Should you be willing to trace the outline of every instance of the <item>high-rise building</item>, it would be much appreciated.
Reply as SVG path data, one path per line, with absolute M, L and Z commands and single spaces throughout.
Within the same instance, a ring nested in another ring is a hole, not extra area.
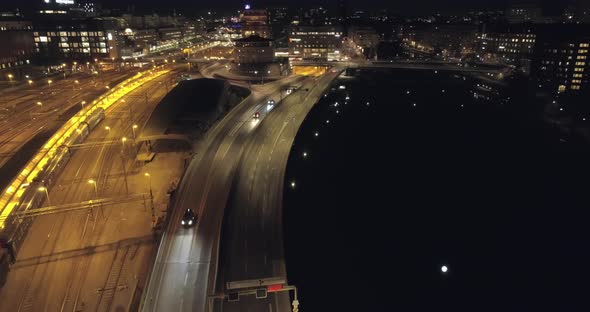
M 476 51 L 478 59 L 486 63 L 493 63 L 506 64 L 518 66 L 526 72 L 530 71 L 530 62 L 535 48 L 536 36 L 534 32 L 529 29 L 529 31 L 515 32 L 486 32 L 478 33 L 476 37 Z
M 274 58 L 274 53 L 273 42 L 271 39 L 263 38 L 256 35 L 234 40 L 235 46 L 235 61 L 239 64 L 268 64 L 273 62 Z
M 289 44 L 291 60 L 339 60 L 342 56 L 341 52 L 343 32 L 340 26 L 294 26 L 291 30 L 289 36 Z
M 242 14 L 241 18 L 242 22 L 242 36 L 245 37 L 256 35 L 263 38 L 270 38 L 271 36 L 270 28 L 268 22 L 268 15 L 266 10 L 261 9 L 257 10 L 251 9 L 245 9 Z
M 0 20 L 0 42 L 3 42 L 0 46 L 0 70 L 27 64 L 29 63 L 35 52 L 35 48 L 33 41 L 32 25 L 30 21 L 23 20 L 19 17 L 2 17 Z
M 58 60 L 66 58 L 82 60 L 89 60 L 95 58 L 119 58 L 122 39 L 118 34 L 121 27 L 116 19 L 72 19 L 68 20 L 46 20 L 34 23 L 34 41 L 36 50 L 40 57 L 47 59 L 54 59 Z
M 533 63 L 534 76 L 537 80 L 539 88 L 560 93 L 573 93 L 586 92 L 590 91 L 590 35 L 571 36 L 563 35 L 560 36 L 551 31 L 546 33 L 540 32 L 538 36 L 538 43 L 535 50 L 534 65 Z

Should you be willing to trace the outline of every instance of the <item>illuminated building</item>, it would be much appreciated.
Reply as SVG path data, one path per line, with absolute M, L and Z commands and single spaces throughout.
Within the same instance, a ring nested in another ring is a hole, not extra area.
M 294 26 L 291 30 L 289 36 L 290 59 L 295 61 L 300 60 L 318 60 L 323 61 L 340 60 L 341 56 L 342 40 L 343 33 L 341 28 L 336 26 Z
M 31 21 L 26 21 L 16 17 L 12 18 L 8 17 L 0 18 L 0 42 L 2 43 L 0 46 L 0 69 L 4 69 L 22 65 L 29 64 L 31 58 L 35 52 L 35 47 L 33 43 L 32 26 Z
M 581 91 L 587 91 L 590 87 L 589 83 L 590 67 L 590 36 L 575 38 L 563 38 L 551 36 L 544 38 L 540 41 L 536 50 L 535 69 L 534 74 L 537 79 L 539 88 L 560 93 L 577 93 Z
M 492 32 L 478 33 L 476 37 L 476 50 L 478 59 L 486 63 L 490 63 L 505 64 L 528 67 L 535 48 L 536 36 L 530 29 L 528 32 L 517 33 L 503 32 Z M 522 68 L 528 72 L 529 68 Z
M 119 35 L 118 29 L 120 29 L 119 23 L 114 19 L 93 19 L 89 20 L 60 20 L 44 21 L 34 25 L 34 42 L 37 53 L 43 58 L 50 59 L 62 59 L 67 58 L 84 60 L 88 60 L 96 58 L 119 58 L 122 39 Z
M 235 54 L 235 62 L 242 64 L 263 64 L 272 63 L 274 59 L 274 55 L 273 40 L 254 35 L 252 36 L 234 40 L 235 46 L 234 52 Z
M 268 15 L 266 10 L 257 10 L 247 9 L 243 11 L 241 18 L 242 22 L 242 36 L 245 37 L 256 35 L 263 38 L 270 38 L 271 36 L 270 29 L 268 23 Z

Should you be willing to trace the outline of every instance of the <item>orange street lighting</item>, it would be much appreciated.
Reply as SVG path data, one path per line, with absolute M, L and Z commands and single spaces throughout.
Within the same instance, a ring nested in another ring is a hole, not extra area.
M 43 104 L 43 103 L 39 101 L 35 103 L 37 104 L 35 105 L 42 106 Z
M 88 183 L 94 186 L 95 194 L 96 198 L 98 199 L 97 183 L 95 180 L 91 179 L 87 181 L 89 182 Z
M 50 206 L 51 206 L 50 200 L 48 192 L 48 189 L 45 187 L 40 187 L 39 186 L 38 191 L 42 192 L 46 192 L 45 193 L 47 200 L 47 205 Z
M 109 126 L 105 126 L 105 130 L 109 131 L 109 134 L 111 129 Z
M 137 123 L 136 125 L 135 123 L 132 127 L 133 138 L 135 141 L 136 135 L 136 130 L 138 127 Z
M 144 176 L 148 178 L 149 187 L 150 193 L 151 196 L 152 194 L 152 188 L 151 181 L 151 177 L 150 173 L 146 173 L 148 172 L 144 173 Z
M 28 80 L 28 84 L 31 85 L 32 85 L 33 81 L 32 80 Z
M 48 80 L 48 85 L 50 85 L 54 82 L 52 80 Z
M 6 75 L 8 76 L 9 80 L 12 80 L 13 77 L 15 77 L 11 74 Z

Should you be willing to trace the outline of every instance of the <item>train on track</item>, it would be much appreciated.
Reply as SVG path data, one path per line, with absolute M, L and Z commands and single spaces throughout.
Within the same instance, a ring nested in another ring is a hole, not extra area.
M 98 107 L 88 115 L 86 119 L 73 134 L 68 137 L 62 145 L 57 148 L 56 152 L 34 179 L 31 183 L 21 184 L 20 189 L 24 190 L 18 205 L 8 217 L 5 223 L 6 226 L 2 234 L 2 239 L 9 241 L 14 249 L 13 252 L 17 254 L 33 221 L 33 218 L 22 218 L 18 214 L 28 210 L 39 208 L 46 196 L 42 188 L 50 189 L 53 186 L 57 178 L 70 159 L 72 154 L 70 146 L 82 143 L 87 138 L 90 133 L 105 117 L 104 109 Z M 0 287 L 3 286 L 8 270 L 8 264 L 3 262 L 8 261 L 8 257 L 0 257 Z

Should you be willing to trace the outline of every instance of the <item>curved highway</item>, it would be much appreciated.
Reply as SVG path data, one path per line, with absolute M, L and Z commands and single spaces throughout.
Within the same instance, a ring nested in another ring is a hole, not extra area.
M 335 78 L 339 75 L 340 71 L 327 73 L 316 80 L 308 81 L 302 88 L 286 99 L 279 105 L 262 121 L 261 125 L 249 139 L 237 169 L 223 227 L 220 266 L 217 285 L 217 292 L 222 292 L 226 282 L 273 277 L 281 277 L 287 280 L 283 251 L 282 206 L 284 178 L 288 157 L 297 132 L 304 119 Z M 253 296 L 241 296 L 238 302 L 217 301 L 215 311 L 291 311 L 288 293 L 283 292 L 276 295 L 272 293 L 265 299 L 257 299 Z
M 150 282 L 142 303 L 142 311 L 204 311 L 207 301 L 207 295 L 214 291 L 219 237 L 222 220 L 234 173 L 245 143 L 248 137 L 261 122 L 252 118 L 255 112 L 260 112 L 262 121 L 266 114 L 266 99 L 279 99 L 285 87 L 300 83 L 306 78 L 291 76 L 278 81 L 259 86 L 253 86 L 252 94 L 220 120 L 194 148 L 194 156 L 177 190 L 170 217 L 170 223 L 162 238 Z M 181 227 L 180 220 L 184 211 L 189 208 L 193 209 L 199 216 L 196 227 L 187 229 Z

